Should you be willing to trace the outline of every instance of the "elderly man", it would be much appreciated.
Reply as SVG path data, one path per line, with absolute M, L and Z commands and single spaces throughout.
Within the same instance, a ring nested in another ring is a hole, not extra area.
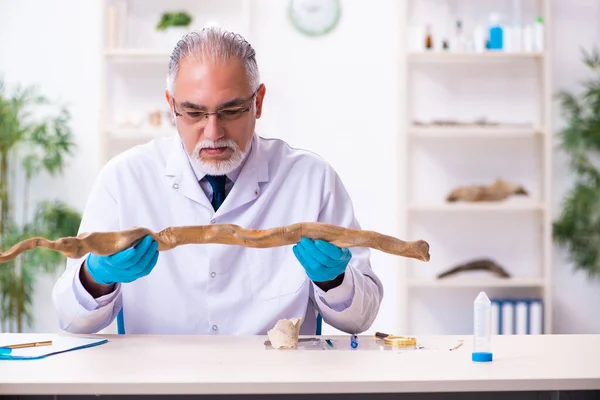
M 266 90 L 260 79 L 254 51 L 250 44 L 238 35 L 214 28 L 187 34 L 175 47 L 169 66 L 166 96 L 178 134 L 131 148 L 108 162 L 99 174 L 85 208 L 79 232 L 118 231 L 140 225 L 156 232 L 170 226 L 221 224 L 235 224 L 247 229 L 265 229 L 301 222 L 324 222 L 344 227 L 359 229 L 350 199 L 338 175 L 324 160 L 309 152 L 292 148 L 282 140 L 262 138 L 255 133 L 255 120 L 261 117 Z M 156 242 L 149 235 L 132 247 L 110 256 L 89 255 L 68 261 L 66 270 L 54 287 L 53 298 L 61 328 L 72 333 L 93 333 L 105 328 L 117 318 L 126 333 L 183 334 L 264 334 L 281 318 L 303 317 L 301 334 L 315 334 L 317 314 L 327 323 L 343 332 L 360 333 L 369 328 L 377 314 L 383 294 L 382 284 L 371 269 L 369 248 L 341 249 L 330 243 L 304 238 L 293 246 L 259 248 L 214 244 L 180 246 L 159 254 Z

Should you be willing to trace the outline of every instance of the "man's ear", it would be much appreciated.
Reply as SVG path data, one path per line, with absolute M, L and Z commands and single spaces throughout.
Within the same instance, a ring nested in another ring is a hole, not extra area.
M 171 96 L 169 93 L 168 89 L 166 89 L 165 92 L 165 97 L 168 104 L 172 123 L 175 124 L 175 118 L 173 105 L 173 101 Z
M 266 92 L 266 88 L 264 84 L 260 84 L 256 97 L 256 116 L 254 116 L 258 119 L 260 117 L 262 113 L 262 109 L 264 98 Z

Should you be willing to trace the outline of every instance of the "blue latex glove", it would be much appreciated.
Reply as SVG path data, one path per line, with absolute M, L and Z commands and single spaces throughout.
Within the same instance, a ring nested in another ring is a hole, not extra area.
M 302 238 L 299 243 L 293 247 L 293 251 L 300 264 L 304 267 L 309 278 L 314 282 L 321 282 L 334 280 L 338 276 L 345 272 L 345 270 L 352 256 L 350 250 L 346 248 L 340 248 L 328 242 L 320 240 L 313 241 L 307 238 Z
M 159 253 L 157 250 L 159 244 L 148 235 L 133 247 L 128 248 L 109 256 L 101 256 L 90 253 L 87 257 L 86 262 L 88 271 L 94 280 L 101 284 L 127 283 L 148 275 L 157 263 Z

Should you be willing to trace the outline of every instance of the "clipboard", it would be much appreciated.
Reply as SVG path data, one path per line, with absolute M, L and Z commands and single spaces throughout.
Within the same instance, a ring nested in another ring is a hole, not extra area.
M 75 336 L 51 334 L 47 335 L 41 334 L 8 334 L 4 335 L 0 334 L 0 347 L 29 342 L 35 342 L 52 341 L 52 345 L 12 349 L 9 354 L 4 354 L 0 353 L 0 363 L 4 360 L 36 360 L 45 358 L 54 355 L 72 351 L 94 347 L 108 342 L 108 339 L 96 337 Z

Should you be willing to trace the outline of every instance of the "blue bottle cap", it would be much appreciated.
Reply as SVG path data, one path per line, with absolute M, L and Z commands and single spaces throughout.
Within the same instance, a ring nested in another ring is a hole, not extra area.
M 472 355 L 472 361 L 477 362 L 489 362 L 493 360 L 493 356 L 491 352 L 473 352 Z

